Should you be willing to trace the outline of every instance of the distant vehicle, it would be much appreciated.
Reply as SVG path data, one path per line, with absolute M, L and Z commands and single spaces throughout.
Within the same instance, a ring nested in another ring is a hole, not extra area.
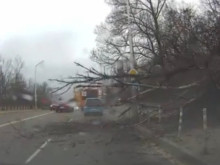
M 59 112 L 73 112 L 74 110 L 74 108 L 66 104 L 62 104 L 64 103 L 61 104 L 60 103 L 56 109 L 57 114 Z
M 85 105 L 85 103 L 86 99 L 91 98 L 101 98 L 103 93 L 102 88 L 101 89 L 102 85 L 101 83 L 97 83 L 95 84 L 83 85 L 79 85 L 74 88 L 74 97 L 78 107 L 82 110 Z
M 51 111 L 55 110 L 56 112 L 56 110 L 59 106 L 59 104 L 52 104 L 50 105 L 50 109 Z
M 86 98 L 85 105 L 83 108 L 83 111 L 85 116 L 92 114 L 104 115 L 103 114 L 104 107 L 103 104 L 101 100 L 97 98 L 88 98 L 87 100 Z

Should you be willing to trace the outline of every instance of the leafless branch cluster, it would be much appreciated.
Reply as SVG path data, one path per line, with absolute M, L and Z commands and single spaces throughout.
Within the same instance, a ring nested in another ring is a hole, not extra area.
M 61 93 L 64 93 L 68 91 L 74 84 L 90 84 L 100 82 L 104 80 L 114 80 L 113 83 L 104 86 L 109 87 L 119 87 L 119 88 L 127 86 L 131 87 L 134 86 L 138 87 L 151 88 L 146 91 L 140 92 L 140 94 L 145 94 L 143 93 L 149 92 L 155 89 L 185 89 L 200 85 L 205 79 L 201 80 L 187 84 L 186 84 L 179 86 L 173 86 L 157 85 L 153 84 L 141 83 L 143 79 L 144 80 L 151 78 L 151 75 L 142 74 L 132 75 L 125 73 L 112 75 L 104 73 L 102 73 L 97 70 L 93 68 L 88 68 L 78 63 L 74 63 L 78 66 L 85 70 L 90 75 L 78 74 L 77 73 L 76 77 L 70 77 L 66 79 L 61 80 L 59 79 L 50 79 L 51 81 L 55 81 L 61 84 L 61 86 L 56 88 L 53 92 L 55 92 L 53 93 L 63 90 L 65 90 Z M 135 83 L 131 82 L 131 79 L 135 79 Z M 162 75 L 157 75 L 160 76 Z
M 137 68 L 147 74 L 152 73 L 156 66 L 159 65 L 163 71 L 165 76 L 168 78 L 183 70 L 196 69 L 208 69 L 209 75 L 215 84 L 217 85 L 220 81 L 218 72 L 219 68 L 217 65 L 220 61 L 218 58 L 219 52 L 220 19 L 219 0 L 204 0 L 202 4 L 206 7 L 202 13 L 197 11 L 189 6 L 177 8 L 174 2 L 171 4 L 165 0 L 129 0 L 130 15 L 131 21 L 128 25 L 128 19 L 126 1 L 124 0 L 108 0 L 107 3 L 112 7 L 112 11 L 106 20 L 106 22 L 97 27 L 96 33 L 97 35 L 97 46 L 92 52 L 91 59 L 105 66 L 114 70 L 118 62 L 128 60 L 130 55 L 128 37 L 128 29 L 131 28 L 133 39 L 133 46 L 135 58 L 138 64 Z
M 91 59 L 105 67 L 107 71 L 103 73 L 93 68 L 89 68 L 77 63 L 75 64 L 86 71 L 88 75 L 81 74 L 61 80 L 57 79 L 52 80 L 61 83 L 61 86 L 53 91 L 56 92 L 62 90 L 66 91 L 71 88 L 74 84 L 88 84 L 108 80 L 112 81 L 104 86 L 112 87 L 119 87 L 125 90 L 134 86 L 140 88 L 139 92 L 127 99 L 131 101 L 135 100 L 138 96 L 147 94 L 159 90 L 172 90 L 187 91 L 200 86 L 200 89 L 206 89 L 205 84 L 211 83 L 218 87 L 220 86 L 220 33 L 220 13 L 219 0 L 204 0 L 205 10 L 199 12 L 189 6 L 177 7 L 173 1 L 171 5 L 167 0 L 129 0 L 129 5 L 127 6 L 126 0 L 107 0 L 107 3 L 113 8 L 105 22 L 98 26 L 95 32 L 97 36 L 96 41 L 96 46 L 91 53 Z M 138 66 L 134 69 L 138 70 L 138 75 L 129 75 L 128 72 L 131 68 L 128 65 L 130 57 L 129 40 L 128 31 L 132 32 L 134 56 Z M 194 95 L 191 97 L 185 97 L 185 95 L 177 92 L 177 98 L 183 98 L 184 104 L 188 104 L 196 100 L 202 94 Z M 175 80 L 177 76 L 179 81 L 183 79 L 182 83 L 169 83 Z M 193 73 L 196 69 L 194 75 L 188 76 L 190 72 Z M 202 76 L 196 76 L 197 73 L 202 73 Z M 130 9 L 130 15 L 126 12 Z M 187 81 L 193 78 L 193 81 Z M 184 78 L 180 77 L 184 74 Z

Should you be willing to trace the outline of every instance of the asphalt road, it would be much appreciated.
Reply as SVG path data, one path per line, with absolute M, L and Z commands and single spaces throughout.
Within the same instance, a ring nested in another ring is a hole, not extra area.
M 112 122 L 112 120 L 107 111 L 103 117 L 95 116 L 84 117 L 80 110 L 72 113 L 56 113 L 44 110 L 46 111 L 26 111 L 6 113 L 0 113 L 0 165 L 21 165 L 25 164 L 36 165 L 47 165 L 51 164 L 56 165 L 113 165 L 171 165 L 170 161 L 163 157 L 147 139 L 145 141 L 137 136 L 136 131 L 129 127 Z

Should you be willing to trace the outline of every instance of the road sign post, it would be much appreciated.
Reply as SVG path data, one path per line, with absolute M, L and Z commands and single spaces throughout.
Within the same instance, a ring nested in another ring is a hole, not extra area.
M 137 91 L 138 87 L 137 89 L 138 86 L 136 82 L 135 75 L 139 74 L 138 73 L 135 69 L 131 69 L 128 73 L 129 73 L 130 76 L 131 74 L 131 80 L 132 84 L 131 91 L 131 98 L 135 99 L 136 97 Z M 134 109 L 133 113 L 135 118 L 137 115 L 137 111 L 134 107 Z

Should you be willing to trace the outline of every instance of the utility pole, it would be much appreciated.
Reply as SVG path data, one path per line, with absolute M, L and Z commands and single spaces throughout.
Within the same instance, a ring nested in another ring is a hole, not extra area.
M 43 60 L 41 61 L 35 65 L 35 72 L 34 73 L 35 81 L 34 85 L 35 83 L 34 87 L 34 91 L 35 105 L 35 110 L 39 109 L 38 108 L 37 103 L 37 67 L 44 62 Z

